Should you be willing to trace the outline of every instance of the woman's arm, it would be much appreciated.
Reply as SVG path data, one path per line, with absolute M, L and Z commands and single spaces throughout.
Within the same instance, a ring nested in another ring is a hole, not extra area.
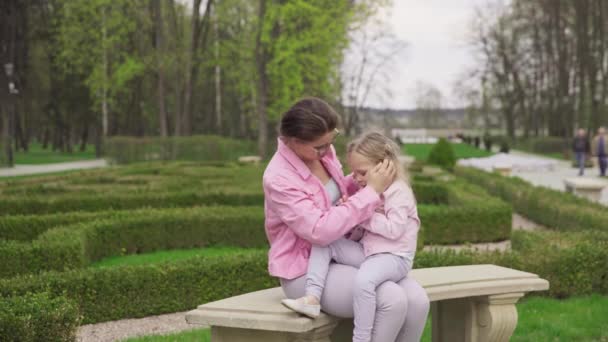
M 380 197 L 372 187 L 368 186 L 352 196 L 345 202 L 338 206 L 334 206 L 327 210 L 323 210 L 317 206 L 309 194 L 291 184 L 288 179 L 277 176 L 270 180 L 264 180 L 264 188 L 267 197 L 272 206 L 272 210 L 277 214 L 282 221 L 300 237 L 314 244 L 321 245 L 326 245 L 338 239 L 358 224 L 371 216 L 380 201 Z
M 415 205 L 415 201 L 412 193 L 401 189 L 397 189 L 386 196 L 386 200 L 384 206 L 384 212 L 374 212 L 370 220 L 361 224 L 363 228 L 371 232 L 382 236 L 391 240 L 395 240 L 399 238 L 407 231 L 411 229 L 418 229 L 420 225 L 420 221 L 417 217 L 413 217 L 409 215 Z

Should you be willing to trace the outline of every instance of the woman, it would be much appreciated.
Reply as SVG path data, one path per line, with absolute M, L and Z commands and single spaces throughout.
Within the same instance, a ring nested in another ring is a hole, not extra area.
M 304 295 L 306 274 L 311 244 L 326 245 L 350 233 L 351 229 L 360 223 L 369 219 L 380 202 L 380 195 L 392 181 L 396 168 L 387 160 L 370 171 L 366 187 L 355 193 L 357 187 L 351 176 L 344 178 L 341 165 L 331 144 L 337 135 L 336 127 L 338 116 L 328 104 L 318 98 L 307 98 L 296 103 L 282 116 L 277 151 L 270 162 L 264 174 L 266 233 L 270 243 L 269 260 L 269 273 L 279 279 L 287 298 L 298 298 Z M 398 283 L 385 282 L 377 288 L 377 305 L 372 340 L 380 342 L 391 341 L 420 341 L 429 308 L 429 300 L 421 286 L 411 278 L 405 278 Z M 353 317 L 353 284 L 358 269 L 346 265 L 332 264 L 327 275 L 326 286 L 320 302 L 325 312 L 340 317 Z M 331 205 L 330 194 L 338 192 L 346 200 L 337 205 Z

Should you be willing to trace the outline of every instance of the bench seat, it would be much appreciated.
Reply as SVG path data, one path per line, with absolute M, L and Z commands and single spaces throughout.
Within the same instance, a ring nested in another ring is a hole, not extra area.
M 468 265 L 419 269 L 414 270 L 409 274 L 425 288 L 431 302 L 433 341 L 508 341 L 515 328 L 517 321 L 516 303 L 526 292 L 547 290 L 550 283 L 534 274 L 493 265 Z M 280 288 L 271 288 L 201 305 L 196 309 L 187 313 L 186 320 L 192 324 L 211 326 L 212 342 L 264 341 L 269 342 L 292 341 L 352 341 L 352 319 L 341 319 L 324 314 L 314 320 L 300 315 L 282 306 L 280 302 L 285 296 Z

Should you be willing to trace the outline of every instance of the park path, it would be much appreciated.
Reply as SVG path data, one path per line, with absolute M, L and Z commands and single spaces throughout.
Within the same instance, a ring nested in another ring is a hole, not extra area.
M 548 158 L 551 160 L 556 162 L 557 164 L 554 170 L 550 171 L 513 171 L 512 176 L 521 178 L 537 186 L 542 186 L 556 190 L 565 191 L 564 179 L 569 178 L 578 177 L 598 179 L 599 171 L 598 167 L 584 169 L 586 170 L 583 176 L 578 176 L 578 168 L 574 168 L 569 161 Z M 511 151 L 511 154 L 539 158 L 547 158 L 540 155 L 527 153 L 519 151 Z M 600 203 L 608 206 L 608 188 L 605 188 L 600 199 Z
M 99 168 L 108 166 L 107 160 L 102 159 L 97 159 L 93 160 L 87 160 L 71 162 L 66 162 L 49 164 L 33 165 L 16 165 L 12 168 L 0 168 L 0 177 L 7 177 L 28 175 L 52 173 L 74 170 L 81 170 L 86 169 Z

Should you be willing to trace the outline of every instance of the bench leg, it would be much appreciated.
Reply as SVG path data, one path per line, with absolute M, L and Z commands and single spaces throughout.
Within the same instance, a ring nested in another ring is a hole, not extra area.
M 330 342 L 330 336 L 338 323 L 333 323 L 305 333 L 294 333 L 275 331 L 248 329 L 235 328 L 216 326 L 211 326 L 211 341 L 214 342 Z
M 432 303 L 432 342 L 445 342 L 449 341 L 458 342 L 505 342 L 509 340 L 517 324 L 517 314 L 515 303 L 525 294 L 521 293 L 511 293 L 498 295 L 474 297 L 440 301 Z

